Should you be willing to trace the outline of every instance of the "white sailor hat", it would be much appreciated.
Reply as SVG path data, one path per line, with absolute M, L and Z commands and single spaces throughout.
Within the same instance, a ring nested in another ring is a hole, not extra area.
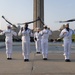
M 36 28 L 36 30 L 39 30 L 41 28 Z
M 7 26 L 7 29 L 11 29 L 11 25 L 9 23 Z
M 45 27 L 47 27 L 47 25 L 42 26 Z
M 11 25 L 9 24 L 7 24 L 7 27 L 11 27 Z

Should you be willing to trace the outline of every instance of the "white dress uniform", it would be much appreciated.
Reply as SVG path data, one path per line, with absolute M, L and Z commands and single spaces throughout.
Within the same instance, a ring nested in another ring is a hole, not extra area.
M 64 44 L 64 52 L 65 60 L 68 59 L 70 59 L 70 53 L 72 40 L 72 34 L 75 34 L 73 30 L 71 29 L 70 28 L 68 32 L 66 29 L 66 28 L 62 30 L 59 36 L 61 38 L 63 38 Z
M 41 36 L 40 32 L 35 32 L 34 34 L 34 38 L 35 42 L 36 52 L 39 53 L 41 52 Z
M 31 30 L 29 29 L 28 28 L 25 32 L 24 28 L 22 32 L 21 29 L 18 34 L 18 35 L 22 35 L 22 54 L 24 58 L 24 60 L 27 59 L 29 60 L 30 48 L 30 36 L 32 36 Z
M 48 56 L 48 41 L 49 35 L 52 35 L 52 32 L 51 31 L 47 29 L 43 29 L 41 32 L 41 45 L 43 58 L 47 58 Z
M 10 29 L 8 29 L 4 31 L 0 34 L 5 34 L 6 38 L 5 39 L 6 48 L 6 52 L 7 58 L 12 58 L 12 43 L 13 43 L 12 39 L 13 35 L 16 36 L 17 36 L 17 33 Z

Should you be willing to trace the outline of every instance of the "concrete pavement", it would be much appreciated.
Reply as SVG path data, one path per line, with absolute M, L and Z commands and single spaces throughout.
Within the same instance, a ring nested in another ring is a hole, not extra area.
M 19 52 L 15 51 L 14 53 L 13 51 L 13 59 L 11 60 L 7 60 L 6 57 L 5 52 L 0 52 L 0 75 L 75 75 L 75 54 L 72 53 L 71 56 L 71 61 L 73 62 L 66 62 L 65 63 L 64 58 L 62 54 L 63 53 L 49 53 L 48 58 L 48 60 L 46 61 L 42 60 L 42 56 L 40 53 L 39 55 L 34 53 L 31 53 L 30 56 L 30 61 L 28 62 L 24 62 L 23 60 L 23 56 L 22 58 L 21 52 Z
M 21 43 L 18 43 L 17 46 L 15 42 L 13 49 L 13 59 L 11 60 L 7 60 L 6 57 L 5 51 L 5 47 L 0 49 L 0 75 L 75 75 L 75 50 L 74 45 L 73 43 L 72 47 L 71 62 L 65 62 L 64 59 L 63 52 L 63 48 L 60 46 L 58 46 L 62 44 L 63 43 L 59 44 L 61 43 L 55 44 L 50 44 L 51 48 L 50 46 L 49 49 L 48 59 L 49 60 L 45 61 L 42 59 L 42 55 L 40 54 L 36 54 L 35 52 L 35 48 L 33 43 L 31 46 L 30 60 L 29 62 L 25 62 L 24 63 L 23 58 L 21 54 Z

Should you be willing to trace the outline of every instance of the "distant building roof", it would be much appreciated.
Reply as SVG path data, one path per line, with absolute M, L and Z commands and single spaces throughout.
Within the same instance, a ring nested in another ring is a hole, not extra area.
M 56 30 L 57 31 L 52 31 L 52 37 L 51 35 L 49 39 L 55 39 L 59 38 L 60 31 Z

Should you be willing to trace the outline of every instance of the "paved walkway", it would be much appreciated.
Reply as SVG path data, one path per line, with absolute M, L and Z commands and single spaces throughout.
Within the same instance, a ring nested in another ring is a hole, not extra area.
M 75 75 L 75 54 L 72 53 L 71 58 L 71 62 L 64 62 L 64 58 L 62 54 L 63 53 L 59 54 L 61 53 L 49 53 L 48 58 L 48 60 L 46 61 L 42 60 L 42 56 L 40 53 L 39 55 L 34 53 L 31 53 L 30 56 L 30 61 L 28 62 L 24 62 L 23 60 L 23 56 L 22 58 L 21 52 L 16 52 L 16 50 L 13 54 L 13 60 L 8 60 L 7 61 L 6 56 L 4 52 L 0 52 L 0 75 Z
M 29 62 L 25 62 L 24 63 L 23 58 L 21 54 L 21 43 L 17 45 L 15 44 L 14 43 L 13 59 L 11 60 L 7 60 L 6 57 L 5 50 L 5 46 L 4 48 L 0 48 L 0 75 L 75 75 L 75 52 L 74 43 L 72 47 L 71 62 L 65 62 L 64 59 L 63 53 L 62 49 L 64 49 L 60 46 L 57 46 L 62 44 L 59 43 L 55 45 L 53 44 L 50 44 L 51 47 L 48 49 L 50 49 L 49 51 L 48 60 L 46 61 L 42 60 L 42 55 L 40 54 L 36 54 L 34 50 L 35 50 L 34 48 L 34 44 L 30 45 L 33 47 L 31 48 L 32 52 L 30 54 L 30 60 Z

